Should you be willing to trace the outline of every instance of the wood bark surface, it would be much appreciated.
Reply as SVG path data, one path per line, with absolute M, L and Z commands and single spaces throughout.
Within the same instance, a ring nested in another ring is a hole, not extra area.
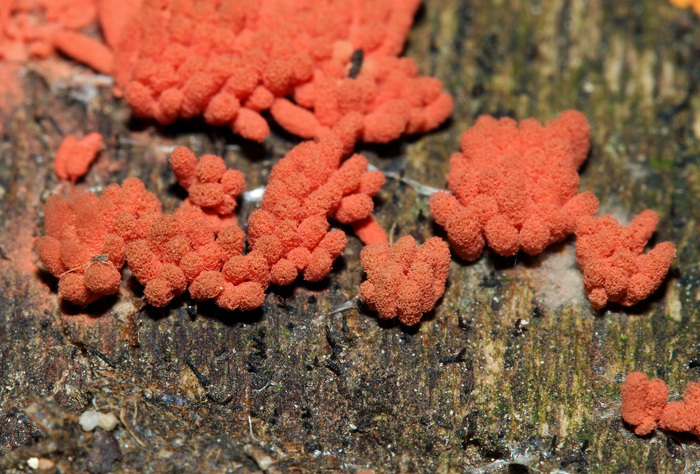
M 647 207 L 656 210 L 662 219 L 654 241 L 672 240 L 679 254 L 663 286 L 646 302 L 630 309 L 614 306 L 596 313 L 586 300 L 571 238 L 535 257 L 502 258 L 489 251 L 472 264 L 453 257 L 446 293 L 434 311 L 413 329 L 386 322 L 353 301 L 363 277 L 359 259 L 361 244 L 354 236 L 326 281 L 270 291 L 261 310 L 234 314 L 182 298 L 163 311 L 141 305 L 141 290 L 126 271 L 121 295 L 83 309 L 58 304 L 55 279 L 37 269 L 31 243 L 43 230 L 42 202 L 62 188 L 50 166 L 63 134 L 100 131 L 108 144 L 83 182 L 96 190 L 136 175 L 173 210 L 184 196 L 166 162 L 172 145 L 188 145 L 197 153 L 215 153 L 246 174 L 248 190 L 265 184 L 272 166 L 298 141 L 277 127 L 262 146 L 242 141 L 227 131 L 192 120 L 165 127 L 131 119 L 128 105 L 113 96 L 108 82 L 75 65 L 70 79 L 55 82 L 39 63 L 22 69 L 23 105 L 2 110 L 0 177 L 0 455 L 0 469 L 19 470 L 33 457 L 47 460 L 63 472 L 90 471 L 272 472 L 373 469 L 377 471 L 572 472 L 690 472 L 700 469 L 700 446 L 695 437 L 658 432 L 638 438 L 620 418 L 620 384 L 630 369 L 665 379 L 675 400 L 681 397 L 687 382 L 700 380 L 700 244 L 700 20 L 691 11 L 674 8 L 664 0 L 424 0 L 404 52 L 417 61 L 422 74 L 438 76 L 455 98 L 455 114 L 437 131 L 384 146 L 358 146 L 374 165 L 432 187 L 444 188 L 449 155 L 458 149 L 460 135 L 481 113 L 547 121 L 568 108 L 584 111 L 592 126 L 591 151 L 581 173 L 580 191 L 593 191 L 601 201 L 601 211 L 627 221 Z M 444 233 L 430 218 L 426 197 L 404 182 L 391 178 L 376 200 L 376 217 L 396 237 L 411 234 L 419 240 Z M 88 408 L 114 413 L 121 421 L 114 432 L 82 433 L 76 417 Z M 238 215 L 242 226 L 255 204 L 243 204 Z M 349 309 L 334 312 L 350 300 Z

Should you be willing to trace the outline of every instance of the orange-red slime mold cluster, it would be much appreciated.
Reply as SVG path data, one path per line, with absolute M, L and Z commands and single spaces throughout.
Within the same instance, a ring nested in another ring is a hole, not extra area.
M 133 241 L 127 246 L 126 257 L 130 269 L 141 284 L 145 285 L 144 295 L 150 304 L 159 307 L 166 306 L 174 297 L 183 293 L 189 287 L 190 296 L 197 301 L 213 299 L 218 305 L 230 310 L 238 309 L 249 310 L 261 306 L 265 297 L 264 292 L 269 282 L 269 269 L 266 263 L 252 253 L 242 257 L 245 239 L 243 231 L 234 224 L 226 226 L 216 233 L 202 210 L 196 207 L 183 206 L 173 215 L 162 215 L 155 222 L 146 238 Z
M 622 388 L 621 399 L 622 397 L 621 409 L 623 420 L 635 427 L 635 433 L 640 436 L 648 434 L 656 428 L 667 401 L 669 391 L 664 382 L 658 378 L 650 380 L 642 372 L 631 372 L 627 376 Z
M 373 204 L 372 198 L 386 181 L 384 175 L 377 171 L 367 171 L 367 159 L 360 155 L 354 155 L 341 164 L 343 150 L 342 143 L 333 136 L 329 135 L 319 142 L 304 142 L 292 149 L 272 170 L 260 208 L 252 212 L 249 219 L 248 241 L 252 250 L 262 253 L 272 268 L 271 278 L 273 283 L 280 285 L 290 284 L 300 272 L 307 281 L 319 281 L 329 273 L 333 262 L 346 247 L 346 234 L 340 229 L 329 231 L 328 217 L 344 224 L 357 224 L 366 226 L 374 220 L 372 216 Z M 381 231 L 371 236 L 377 240 L 386 240 L 386 235 Z
M 45 220 L 45 235 L 37 240 L 35 247 L 44 265 L 51 274 L 59 278 L 59 293 L 62 298 L 73 303 L 83 305 L 93 302 L 102 296 L 117 293 L 122 278 L 119 270 L 124 264 L 127 243 L 134 239 L 146 236 L 154 221 L 161 213 L 161 204 L 155 196 L 146 190 L 142 182 L 135 178 L 129 178 L 120 186 L 112 183 L 99 198 L 91 192 L 72 187 L 66 198 L 56 195 L 49 197 L 44 208 Z
M 56 153 L 54 161 L 54 170 L 57 176 L 63 180 L 71 180 L 73 184 L 81 177 L 86 174 L 90 165 L 95 159 L 102 147 L 104 143 L 102 135 L 96 132 L 93 132 L 79 140 L 75 135 L 70 135 L 65 138 Z
M 216 303 L 228 309 L 252 309 L 263 304 L 265 290 L 270 280 L 268 263 L 256 252 L 242 256 L 246 236 L 235 224 L 233 213 L 237 198 L 245 188 L 244 176 L 236 170 L 228 170 L 220 157 L 205 155 L 198 159 L 189 149 L 176 148 L 171 157 L 171 163 L 178 180 L 191 194 L 173 215 L 162 214 L 160 201 L 136 178 L 128 178 L 121 187 L 115 184 L 108 187 L 100 198 L 88 191 L 72 187 L 67 198 L 50 196 L 45 208 L 46 235 L 37 240 L 36 248 L 42 261 L 51 274 L 59 277 L 59 293 L 66 301 L 82 305 L 90 303 L 102 296 L 117 293 L 121 280 L 120 269 L 126 261 L 137 280 L 145 286 L 145 297 L 154 306 L 164 306 L 188 289 L 195 300 L 215 299 Z
M 240 171 L 227 169 L 222 158 L 212 155 L 203 155 L 199 159 L 188 149 L 178 146 L 171 155 L 170 162 L 179 183 L 189 192 L 189 197 L 173 215 L 162 215 L 156 220 L 147 237 L 133 241 L 127 248 L 126 257 L 130 270 L 145 287 L 144 294 L 150 304 L 161 308 L 189 288 L 190 297 L 198 301 L 213 299 L 220 306 L 230 310 L 238 309 L 249 310 L 262 305 L 270 278 L 267 263 L 254 252 L 246 256 L 242 255 L 246 235 L 236 224 L 232 215 L 238 196 L 245 190 L 245 179 Z
M 659 428 L 666 431 L 683 432 L 689 432 L 700 437 L 700 383 L 696 382 L 692 382 L 687 385 L 684 395 L 683 401 L 668 402 L 664 408 L 658 423 Z
M 579 177 L 577 171 L 585 159 L 589 148 L 590 128 L 584 115 L 576 111 L 567 111 L 544 126 L 532 118 L 518 123 L 509 118 L 496 119 L 489 116 L 481 116 L 472 127 L 463 133 L 461 140 L 461 153 L 452 154 L 447 182 L 451 193 L 439 192 L 430 199 L 430 209 L 437 223 L 446 229 L 448 238 L 457 254 L 467 260 L 477 259 L 486 244 L 500 255 L 510 256 L 521 250 L 533 255 L 539 253 L 550 244 L 562 240 L 575 230 L 575 222 L 579 217 L 596 214 L 598 202 L 594 195 L 589 192 L 578 194 Z
M 105 74 L 111 74 L 137 116 L 151 117 L 166 125 L 180 118 L 204 117 L 210 125 L 229 125 L 234 132 L 248 139 L 262 142 L 269 133 L 269 126 L 260 113 L 268 109 L 282 127 L 303 138 L 318 139 L 351 112 L 362 115 L 357 139 L 384 144 L 405 134 L 422 133 L 436 128 L 452 113 L 453 101 L 436 78 L 419 76 L 416 63 L 409 58 L 398 58 L 421 0 L 360 1 L 248 0 L 38 0 L 33 2 L 9 0 L 0 4 L 0 58 L 22 62 L 31 56 L 46 57 L 57 49 Z M 99 18 L 105 44 L 79 32 Z
M 260 142 L 269 134 L 269 127 L 261 112 L 270 109 L 273 116 L 285 129 L 304 138 L 318 138 L 352 111 L 362 115 L 360 138 L 370 142 L 387 142 L 407 133 L 419 133 L 434 129 L 451 114 L 453 103 L 438 79 L 419 76 L 415 62 L 405 58 L 398 59 L 420 0 L 367 1 L 351 2 L 330 0 L 313 2 L 294 0 L 236 1 L 207 0 L 195 1 L 172 0 L 146 0 L 138 13 L 127 22 L 114 50 L 114 77 L 137 115 L 154 118 L 164 124 L 183 118 L 202 116 L 212 125 L 229 125 L 236 134 Z
M 669 391 L 665 383 L 659 379 L 648 380 L 645 374 L 638 372 L 629 372 L 622 387 L 622 400 L 621 409 L 623 420 L 635 427 L 635 433 L 640 436 L 648 434 L 658 427 L 663 430 L 677 432 L 689 432 L 700 437 L 700 383 L 692 382 L 687 385 L 683 401 L 667 402 Z
M 182 147 L 178 147 L 172 152 L 170 160 L 171 168 L 175 174 L 179 184 L 188 191 L 190 201 L 194 206 L 210 210 L 219 215 L 232 215 L 236 207 L 236 199 L 245 189 L 245 179 L 242 173 L 237 170 L 227 169 L 222 158 L 214 155 L 204 155 L 197 160 L 196 156 L 189 149 Z
M 417 248 L 414 237 L 406 236 L 401 238 L 393 245 L 386 243 L 377 243 L 366 246 L 361 253 L 361 262 L 367 275 L 367 280 L 360 285 L 360 299 L 371 309 L 376 310 L 381 318 L 388 319 L 398 318 L 402 324 L 411 326 L 419 322 L 423 314 L 433 309 L 438 299 L 443 295 L 451 258 L 448 245 L 438 237 L 431 238 Z
M 45 57 L 57 49 L 115 78 L 118 93 L 123 93 L 136 114 L 166 124 L 181 118 L 203 117 L 211 125 L 229 125 L 236 134 L 261 142 L 270 132 L 262 113 L 267 110 L 285 130 L 313 141 L 298 146 L 273 169 L 261 208 L 250 215 L 250 254 L 242 257 L 233 212 L 245 182 L 241 173 L 226 169 L 222 159 L 208 154 L 198 160 L 189 150 L 177 149 L 170 160 L 178 180 L 190 195 L 174 216 L 158 216 L 158 225 L 129 245 L 137 278 L 147 285 L 146 296 L 160 306 L 189 287 L 194 299 L 215 299 L 224 307 L 250 308 L 260 304 L 267 284 L 288 285 L 301 273 L 306 280 L 317 281 L 325 277 L 347 242 L 343 230 L 329 231 L 328 218 L 351 225 L 364 243 L 386 242 L 386 235 L 372 215 L 372 198 L 384 183 L 383 173 L 366 171 L 367 160 L 358 154 L 341 163 L 359 141 L 386 143 L 403 135 L 433 130 L 452 113 L 453 101 L 436 78 L 419 76 L 415 61 L 399 56 L 421 0 L 54 0 L 6 0 L 0 6 L 0 60 L 23 61 L 31 56 Z M 630 306 L 651 294 L 660 284 L 676 252 L 673 244 L 663 243 L 644 256 L 640 251 L 656 226 L 656 214 L 644 212 L 625 230 L 607 216 L 594 220 L 599 201 L 590 193 L 578 194 L 578 170 L 588 153 L 590 128 L 582 113 L 568 110 L 544 126 L 532 118 L 520 122 L 483 116 L 461 136 L 461 152 L 450 157 L 449 191 L 433 195 L 429 207 L 458 255 L 467 260 L 477 259 L 486 245 L 505 257 L 521 251 L 534 255 L 577 230 L 577 258 L 583 269 L 589 298 L 596 309 L 611 301 Z M 84 202 L 109 201 L 97 207 L 111 206 L 112 193 L 100 198 L 76 191 L 59 207 L 57 197 L 47 207 L 49 215 L 63 213 L 84 228 L 83 219 L 102 220 L 103 224 L 82 234 L 65 230 L 84 251 L 65 243 L 64 230 L 53 227 L 39 246 L 50 271 L 61 278 L 64 299 L 83 303 L 115 290 L 115 272 L 122 263 L 119 258 L 103 261 L 102 240 L 113 233 L 108 213 L 98 219 L 84 209 Z M 74 182 L 83 175 L 103 143 L 98 133 L 81 139 L 69 136 L 58 151 L 54 166 L 58 177 Z M 99 18 L 105 44 L 80 32 Z M 87 274 L 110 273 L 110 283 L 96 284 Z M 171 256 L 163 246 L 174 240 L 181 246 Z M 406 309 L 407 320 L 414 321 L 417 312 Z M 690 0 L 671 0 L 674 4 L 690 6 Z
M 626 306 L 631 306 L 646 298 L 660 286 L 675 257 L 675 244 L 663 241 L 646 254 L 642 254 L 644 247 L 658 225 L 658 216 L 655 211 L 645 210 L 633 219 L 626 228 L 609 215 L 604 215 L 597 219 L 589 216 L 578 220 L 576 232 L 576 249 L 577 261 L 583 272 L 585 290 L 593 307 L 597 309 L 601 308 L 609 302 L 616 302 Z
M 95 22 L 96 18 L 98 0 L 3 0 L 0 4 L 0 59 L 15 62 L 25 62 L 31 57 L 46 57 L 54 53 L 56 49 L 56 38 L 65 33 L 71 34 Z M 94 42 L 98 47 L 100 43 Z
M 329 134 L 318 143 L 306 141 L 296 147 L 274 167 L 260 208 L 250 215 L 248 237 L 250 252 L 243 256 L 246 235 L 235 223 L 236 200 L 246 187 L 241 172 L 227 169 L 221 157 L 205 154 L 198 159 L 189 149 L 178 147 L 173 152 L 169 161 L 178 181 L 190 194 L 173 215 L 162 214 L 160 204 L 136 177 L 126 180 L 122 186 L 112 185 L 99 198 L 90 192 L 72 188 L 67 199 L 52 195 L 45 207 L 46 236 L 39 238 L 36 248 L 46 268 L 59 279 L 59 292 L 62 298 L 75 304 L 87 304 L 104 295 L 117 293 L 121 279 L 119 271 L 125 261 L 138 281 L 145 286 L 144 294 L 150 304 L 161 307 L 188 289 L 192 299 L 199 301 L 212 299 L 222 308 L 248 310 L 262 306 L 268 284 L 289 285 L 301 272 L 308 281 L 319 281 L 329 274 L 334 260 L 344 251 L 347 239 L 343 230 L 329 230 L 328 217 L 345 224 L 358 224 L 378 241 L 386 235 L 373 229 L 372 198 L 385 182 L 382 172 L 366 171 L 367 159 L 357 154 L 340 164 L 345 148 L 335 134 Z

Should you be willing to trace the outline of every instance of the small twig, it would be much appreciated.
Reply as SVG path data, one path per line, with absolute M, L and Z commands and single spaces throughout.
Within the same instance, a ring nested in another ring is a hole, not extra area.
M 103 353 L 100 351 L 96 349 L 92 349 L 88 351 L 102 360 L 108 365 L 112 368 L 116 369 L 116 365 Z
M 393 242 L 395 230 L 397 225 L 397 221 L 394 221 L 391 226 L 389 233 L 389 245 L 393 245 Z
M 333 336 L 331 332 L 330 328 L 326 323 L 325 328 L 325 333 L 327 341 L 331 348 L 331 359 L 337 359 L 337 353 L 342 350 Z
M 444 365 L 452 363 L 457 363 L 465 361 L 464 356 L 466 352 L 466 347 L 464 347 L 454 356 L 450 356 L 441 358 L 439 359 L 440 363 Z
M 211 384 L 207 377 L 202 374 L 194 365 L 189 359 L 184 360 L 196 377 L 201 385 L 205 390 L 206 396 L 211 400 L 218 404 L 225 405 L 231 401 L 234 395 L 232 394 L 225 398 L 220 398 L 209 391 L 209 387 Z
M 201 374 L 189 359 L 184 360 L 196 377 L 202 386 L 206 389 L 209 387 L 210 383 L 208 379 L 202 374 Z
M 458 327 L 464 331 L 468 331 L 471 329 L 470 322 L 470 321 L 463 319 L 461 314 L 458 314 Z
M 338 364 L 330 358 L 326 358 L 325 362 L 327 367 L 338 376 L 342 376 L 342 370 Z
M 248 419 L 250 435 L 254 440 L 259 441 L 255 436 L 253 433 L 252 424 L 252 419 L 250 414 L 248 414 Z
M 134 440 L 142 447 L 146 446 L 144 442 L 136 435 L 126 422 L 126 407 L 128 402 L 134 398 L 133 394 L 123 405 L 120 410 L 120 420 L 122 424 L 127 431 Z M 136 415 L 138 411 L 138 404 L 134 400 L 134 405 L 135 409 L 133 419 L 135 420 Z
M 58 323 L 59 322 L 58 319 L 54 313 L 47 309 L 45 309 L 44 312 L 45 315 L 51 318 L 54 322 Z
M 356 302 L 358 298 L 359 297 L 355 296 L 354 297 L 337 307 L 335 309 L 328 313 L 328 315 L 331 315 L 343 312 L 347 310 L 356 308 Z
M 62 129 L 54 118 L 53 116 L 47 114 L 43 114 L 38 117 L 38 120 L 40 123 L 46 120 L 47 121 L 52 125 L 59 135 L 64 136 L 66 136 L 65 135 Z
M 206 394 L 209 399 L 220 405 L 225 405 L 229 403 L 232 399 L 233 398 L 233 394 L 232 394 L 227 397 L 223 399 L 220 398 L 208 392 Z
M 416 180 L 409 178 L 403 177 L 398 173 L 390 171 L 383 171 L 376 167 L 368 163 L 367 169 L 371 171 L 382 171 L 386 177 L 398 180 L 410 186 L 415 190 L 417 194 L 425 196 L 430 196 L 436 193 L 444 190 L 423 184 Z
M 255 392 L 260 392 L 264 390 L 269 386 L 271 385 L 271 382 L 268 380 L 264 386 L 262 388 L 258 389 L 250 389 Z
M 361 48 L 353 52 L 351 60 L 351 67 L 348 74 L 349 78 L 353 79 L 357 77 L 362 67 L 364 59 L 364 52 Z

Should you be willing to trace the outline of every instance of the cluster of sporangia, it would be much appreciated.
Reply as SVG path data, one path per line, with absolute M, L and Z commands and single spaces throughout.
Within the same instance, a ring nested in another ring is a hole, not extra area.
M 281 126 L 302 138 L 317 139 L 350 113 L 360 114 L 360 134 L 363 141 L 386 143 L 406 134 L 422 133 L 434 129 L 451 114 L 453 101 L 436 78 L 419 76 L 416 62 L 399 56 L 421 0 L 372 1 L 208 0 L 41 0 L 29 7 L 19 0 L 4 0 L 0 10 L 0 59 L 47 55 L 57 49 L 115 78 L 119 95 L 123 93 L 136 114 L 168 125 L 177 119 L 203 116 L 210 125 L 229 125 L 238 135 L 261 142 L 269 135 L 269 126 L 260 113 L 267 109 Z M 106 45 L 76 31 L 98 18 Z M 37 10 L 44 15 L 39 26 L 31 10 Z
M 400 238 L 392 247 L 372 214 L 374 196 L 385 182 L 382 172 L 368 171 L 366 158 L 351 154 L 357 141 L 386 143 L 403 135 L 433 130 L 450 115 L 454 104 L 438 79 L 419 76 L 414 60 L 398 58 L 420 0 L 373 1 L 207 0 L 64 0 L 64 10 L 39 2 L 50 22 L 39 36 L 19 1 L 0 7 L 0 57 L 13 57 L 24 43 L 28 54 L 43 55 L 55 48 L 115 77 L 117 93 L 124 95 L 136 114 L 166 124 L 178 119 L 202 116 L 211 125 L 227 125 L 244 138 L 263 141 L 270 128 L 260 113 L 267 110 L 285 130 L 309 140 L 296 146 L 273 169 L 260 207 L 249 216 L 247 237 L 248 251 L 244 256 L 246 234 L 235 224 L 236 199 L 246 187 L 241 173 L 227 169 L 222 159 L 208 154 L 197 159 L 188 149 L 177 148 L 169 160 L 179 182 L 190 196 L 173 215 L 163 214 L 157 199 L 135 178 L 107 188 L 100 198 L 87 191 L 72 189 L 65 198 L 53 195 L 46 204 L 46 234 L 35 245 L 47 269 L 59 279 L 59 294 L 68 301 L 82 305 L 118 291 L 124 262 L 145 288 L 145 298 L 153 305 L 164 306 L 187 289 L 194 300 L 212 299 L 223 308 L 249 310 L 262 305 L 268 284 L 289 285 L 300 275 L 309 282 L 324 279 L 347 243 L 343 230 L 330 230 L 329 220 L 350 225 L 366 245 L 360 256 L 368 278 L 360 288 L 360 298 L 383 318 L 397 318 L 406 325 L 416 324 L 443 294 L 450 261 L 448 245 L 436 236 L 418 247 L 411 237 Z M 486 245 L 505 257 L 522 250 L 533 255 L 574 233 L 587 294 L 596 309 L 612 301 L 631 306 L 658 288 L 676 253 L 672 243 L 661 244 L 645 255 L 641 252 L 659 219 L 647 210 L 625 228 L 609 216 L 595 218 L 599 201 L 590 193 L 578 194 L 578 170 L 588 154 L 590 127 L 581 112 L 569 111 L 544 126 L 533 119 L 520 122 L 483 116 L 462 136 L 461 151 L 450 158 L 449 191 L 433 195 L 429 208 L 458 255 L 467 260 L 477 259 Z M 75 181 L 87 168 L 102 143 L 90 136 L 80 141 L 73 137 L 57 157 L 55 168 L 59 177 Z M 99 17 L 106 45 L 78 32 L 86 20 L 69 22 L 80 3 L 87 5 L 81 15 Z
M 446 229 L 448 238 L 457 254 L 468 261 L 478 258 L 486 244 L 500 255 L 511 256 L 521 250 L 531 255 L 539 254 L 548 246 L 575 233 L 577 262 L 583 271 L 585 290 L 593 307 L 599 309 L 611 301 L 630 307 L 648 296 L 659 287 L 675 256 L 675 246 L 670 242 L 660 243 L 648 254 L 641 254 L 658 223 L 658 214 L 649 210 L 643 212 L 625 228 L 609 215 L 595 219 L 599 201 L 591 192 L 577 193 L 579 178 L 577 171 L 588 155 L 590 128 L 584 115 L 576 111 L 565 111 L 556 119 L 543 126 L 533 118 L 517 123 L 509 118 L 495 119 L 488 116 L 479 117 L 474 125 L 461 136 L 461 153 L 452 154 L 447 182 L 451 192 L 438 192 L 430 199 L 430 209 L 437 223 Z
M 687 385 L 683 401 L 668 402 L 669 390 L 663 380 L 657 378 L 649 380 L 645 374 L 637 371 L 628 374 L 622 388 L 621 399 L 621 408 L 623 419 L 633 427 L 636 434 L 642 436 L 650 433 L 657 428 L 667 431 L 680 432 L 689 432 L 700 437 L 700 383 L 692 382 Z

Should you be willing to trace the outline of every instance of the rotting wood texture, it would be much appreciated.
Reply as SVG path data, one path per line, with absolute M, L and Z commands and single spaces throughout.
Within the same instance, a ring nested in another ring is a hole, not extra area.
M 591 153 L 581 172 L 580 191 L 592 190 L 601 200 L 601 210 L 624 220 L 649 207 L 662 216 L 657 241 L 672 240 L 679 254 L 664 285 L 648 302 L 630 309 L 615 307 L 594 313 L 585 299 L 571 239 L 536 257 L 501 258 L 488 251 L 475 264 L 452 259 L 447 292 L 435 310 L 415 329 L 385 323 L 359 306 L 335 314 L 333 310 L 353 298 L 363 277 L 358 259 L 362 244 L 353 237 L 326 282 L 270 292 L 262 310 L 241 314 L 179 300 L 163 311 L 141 306 L 139 286 L 127 279 L 121 295 L 84 310 L 58 306 L 54 279 L 35 269 L 31 243 L 40 232 L 42 202 L 61 187 L 49 168 L 63 134 L 96 130 L 105 135 L 107 146 L 84 181 L 97 188 L 137 175 L 172 210 L 182 196 L 166 163 L 172 145 L 189 145 L 196 153 L 215 152 L 246 175 L 248 190 L 264 184 L 272 166 L 296 141 L 277 127 L 262 147 L 243 142 L 226 131 L 191 121 L 164 128 L 129 119 L 129 109 L 88 72 L 54 83 L 41 66 L 29 66 L 23 78 L 24 106 L 3 111 L 0 171 L 0 248 L 0 455 L 0 469 L 21 469 L 32 456 L 48 460 L 65 472 L 119 470 L 183 471 L 294 470 L 461 471 L 467 468 L 585 472 L 693 471 L 700 466 L 700 447 L 694 439 L 660 433 L 639 439 L 619 416 L 619 389 L 625 373 L 634 369 L 664 378 L 677 398 L 688 381 L 699 381 L 700 213 L 700 20 L 692 12 L 676 9 L 663 0 L 468 1 L 425 0 L 410 36 L 405 53 L 418 61 L 421 72 L 441 78 L 457 102 L 452 119 L 434 133 L 388 145 L 360 148 L 375 166 L 434 187 L 444 187 L 449 155 L 458 148 L 460 134 L 480 113 L 546 120 L 571 107 L 583 111 L 592 124 Z M 431 222 L 426 198 L 404 183 L 390 179 L 377 200 L 377 218 L 395 237 L 410 234 L 420 241 L 443 232 Z M 120 426 L 111 435 L 81 433 L 76 417 L 86 409 L 109 411 L 120 417 Z M 238 214 L 242 225 L 254 205 L 246 204 Z

